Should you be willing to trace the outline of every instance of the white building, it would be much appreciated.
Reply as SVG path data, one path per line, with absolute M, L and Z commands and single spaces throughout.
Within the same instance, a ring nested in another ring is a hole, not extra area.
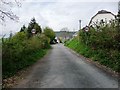
M 89 23 L 89 27 L 90 26 L 92 25 L 93 26 L 98 23 L 102 20 L 102 21 L 107 23 L 111 20 L 114 20 L 116 16 L 112 13 L 108 11 L 104 10 L 100 10 L 102 11 L 98 11 L 98 13 L 92 17 Z

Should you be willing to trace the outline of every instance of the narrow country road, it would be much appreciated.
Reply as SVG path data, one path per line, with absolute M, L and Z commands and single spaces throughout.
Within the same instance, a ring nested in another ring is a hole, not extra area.
M 17 88 L 118 88 L 118 83 L 117 79 L 113 77 L 105 72 L 101 70 L 95 66 L 83 60 L 61 44 L 57 44 L 52 46 L 53 47 L 45 57 L 41 60 L 36 63 L 31 70 L 29 75 L 22 81 L 16 86 L 14 87 Z

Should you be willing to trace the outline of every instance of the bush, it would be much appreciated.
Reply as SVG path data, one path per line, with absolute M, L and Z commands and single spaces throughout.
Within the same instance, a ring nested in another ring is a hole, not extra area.
M 5 78 L 9 77 L 13 75 L 20 70 L 32 64 L 46 53 L 46 49 L 50 48 L 49 39 L 50 38 L 48 38 L 44 35 L 38 34 L 28 39 L 26 33 L 22 32 L 20 32 L 18 33 L 11 38 L 9 40 L 9 38 L 4 41 L 4 43 L 2 43 L 2 58 L 3 74 L 3 78 Z
M 118 28 L 118 26 L 116 26 L 116 22 L 115 21 L 111 21 L 111 23 L 102 25 L 103 24 L 98 24 L 98 26 L 94 27 L 90 27 L 90 31 L 88 32 L 86 32 L 82 30 L 79 33 L 79 42 L 77 38 L 72 39 L 72 40 L 67 42 L 66 45 L 67 46 L 71 48 L 77 52 L 85 56 L 86 57 L 93 59 L 95 61 L 97 61 L 104 65 L 106 65 L 108 67 L 112 68 L 114 70 L 119 72 L 120 71 L 119 67 L 120 61 L 120 32 Z M 98 27 L 100 28 L 97 28 Z
M 52 45 L 55 38 L 55 32 L 53 31 L 54 30 L 48 27 L 45 27 L 44 29 L 44 33 L 49 39 L 50 37 L 50 42 Z

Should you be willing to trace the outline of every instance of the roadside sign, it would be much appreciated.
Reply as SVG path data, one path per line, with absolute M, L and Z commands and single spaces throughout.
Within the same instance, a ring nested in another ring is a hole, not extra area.
M 84 30 L 87 32 L 89 31 L 89 27 L 87 25 Z

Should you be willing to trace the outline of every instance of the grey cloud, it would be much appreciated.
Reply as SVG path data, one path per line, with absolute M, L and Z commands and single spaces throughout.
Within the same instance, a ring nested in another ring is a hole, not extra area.
M 18 24 L 16 23 L 11 22 L 11 21 L 7 23 L 8 26 L 6 28 L 3 32 L 5 33 L 9 32 L 9 29 L 13 30 L 13 32 L 20 31 L 18 30 L 23 24 L 28 25 L 28 24 L 32 17 L 35 17 L 38 23 L 43 27 L 48 26 L 54 29 L 55 30 L 59 30 L 64 27 L 66 27 L 70 28 L 70 30 L 74 29 L 74 27 L 77 31 L 79 27 L 78 20 L 81 19 L 82 21 L 82 27 L 88 24 L 90 20 L 91 17 L 96 14 L 99 10 L 104 9 L 105 9 L 112 12 L 112 13 L 117 14 L 117 2 L 60 2 L 59 0 L 52 2 L 36 2 L 32 0 L 30 0 L 30 2 L 28 2 L 28 0 L 25 3 L 24 1 L 22 7 L 18 9 L 17 7 L 13 8 L 13 10 L 20 18 L 20 22 Z M 14 27 L 10 27 L 11 23 Z

